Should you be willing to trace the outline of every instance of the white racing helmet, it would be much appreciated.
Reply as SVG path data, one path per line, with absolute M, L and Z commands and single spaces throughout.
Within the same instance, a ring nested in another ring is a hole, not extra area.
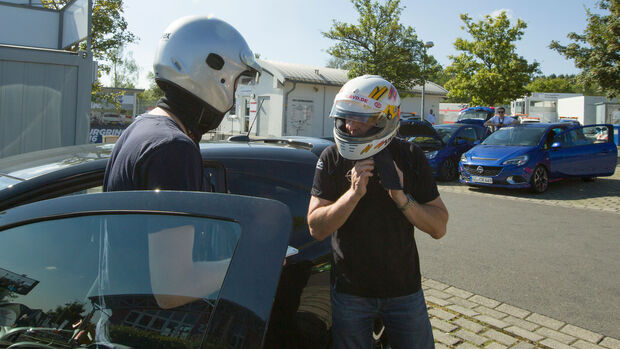
M 376 154 L 386 147 L 397 133 L 400 117 L 400 99 L 397 89 L 389 82 L 378 75 L 365 75 L 350 80 L 344 85 L 336 96 L 329 116 L 335 119 L 334 126 L 334 137 L 339 153 L 345 158 L 351 160 L 358 160 L 368 158 Z M 367 123 L 371 123 L 375 126 L 363 136 L 353 136 L 348 133 L 345 127 L 345 120 L 352 120 Z
M 210 106 L 223 115 L 233 107 L 235 89 L 240 75 L 249 75 L 257 78 L 262 70 L 245 40 L 237 30 L 226 22 L 210 16 L 190 16 L 177 19 L 168 26 L 160 40 L 154 63 L 155 80 L 171 83 L 192 94 Z

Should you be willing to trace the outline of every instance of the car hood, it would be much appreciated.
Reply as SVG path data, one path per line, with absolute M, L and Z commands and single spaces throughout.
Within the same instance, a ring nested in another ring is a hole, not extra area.
M 531 146 L 511 146 L 489 145 L 479 145 L 474 147 L 465 154 L 474 162 L 479 161 L 485 161 L 501 163 L 506 160 L 522 155 L 526 154 L 537 147 Z
M 404 138 L 417 137 L 423 136 L 437 139 L 441 141 L 441 138 L 431 124 L 427 122 L 423 121 L 411 121 L 401 125 L 398 132 L 400 136 Z

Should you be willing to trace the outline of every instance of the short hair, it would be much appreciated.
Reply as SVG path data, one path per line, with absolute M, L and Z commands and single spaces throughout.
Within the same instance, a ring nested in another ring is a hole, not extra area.
M 497 109 L 498 113 L 501 109 L 502 110 L 505 112 L 506 111 L 504 107 L 498 107 Z

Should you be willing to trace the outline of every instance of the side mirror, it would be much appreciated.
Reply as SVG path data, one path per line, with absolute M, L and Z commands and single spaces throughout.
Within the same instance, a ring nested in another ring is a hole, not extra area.
M 554 149 L 558 149 L 562 147 L 562 144 L 559 142 L 554 142 L 553 144 L 552 142 L 551 148 Z
M 481 140 L 476 140 L 472 143 L 475 145 L 477 145 L 481 144 Z

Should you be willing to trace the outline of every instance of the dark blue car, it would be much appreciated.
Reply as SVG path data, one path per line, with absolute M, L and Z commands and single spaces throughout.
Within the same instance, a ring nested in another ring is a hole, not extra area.
M 400 126 L 399 133 L 399 137 L 416 144 L 424 150 L 427 159 L 433 170 L 433 174 L 441 180 L 448 181 L 455 180 L 458 175 L 457 165 L 461 155 L 475 145 L 480 143 L 483 138 L 485 128 L 479 125 L 461 123 L 433 125 L 425 121 L 411 121 Z
M 597 176 L 610 176 L 614 173 L 617 161 L 617 148 L 613 141 L 613 125 L 589 125 L 577 127 L 567 123 L 556 123 L 554 124 L 526 124 L 502 128 L 490 135 L 480 144 L 462 155 L 459 165 L 460 182 L 473 186 L 516 188 L 529 188 L 538 193 L 546 191 L 549 182 L 570 177 L 580 177 L 587 181 Z

